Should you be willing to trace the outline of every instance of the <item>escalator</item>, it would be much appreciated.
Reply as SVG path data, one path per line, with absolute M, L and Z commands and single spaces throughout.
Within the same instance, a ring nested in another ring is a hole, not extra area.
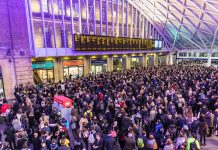
M 34 78 L 34 82 L 37 84 L 42 84 L 43 83 L 36 70 L 35 72 L 34 70 L 33 74 Z

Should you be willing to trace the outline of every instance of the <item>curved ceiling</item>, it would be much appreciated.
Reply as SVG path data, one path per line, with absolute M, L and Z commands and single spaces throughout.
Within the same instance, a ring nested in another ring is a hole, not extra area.
M 218 0 L 127 0 L 134 6 L 150 21 L 157 30 L 161 32 L 164 37 L 173 49 L 186 50 L 199 50 L 206 51 L 204 50 L 211 51 L 218 50 Z

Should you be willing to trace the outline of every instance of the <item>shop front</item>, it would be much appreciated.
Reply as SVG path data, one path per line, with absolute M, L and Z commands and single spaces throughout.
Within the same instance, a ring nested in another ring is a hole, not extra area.
M 148 55 L 147 58 L 147 62 L 148 66 L 154 66 L 155 64 L 154 60 L 155 62 L 154 58 L 155 59 L 154 57 L 156 56 L 152 55 Z
M 102 73 L 107 71 L 107 60 L 105 59 L 92 59 L 91 62 L 91 73 L 96 74 Z
M 51 61 L 46 61 L 42 62 L 33 62 L 32 65 L 34 77 L 34 81 L 37 83 L 47 83 L 54 82 L 54 63 Z
M 143 56 L 132 56 L 131 61 L 131 66 L 132 68 L 139 67 L 143 67 Z
M 0 65 L 0 99 L 4 97 L 5 93 L 4 95 L 4 90 L 3 77 L 1 67 Z
M 113 65 L 114 71 L 118 71 L 124 69 L 124 70 L 127 69 L 127 61 L 126 57 L 113 57 Z
M 167 54 L 165 53 L 161 53 L 160 55 L 159 53 L 158 61 L 158 65 L 167 65 Z
M 83 60 L 70 60 L 68 61 L 63 61 L 64 73 L 64 77 L 65 79 L 69 77 L 71 74 L 71 78 L 77 78 L 83 76 L 83 72 L 84 64 Z

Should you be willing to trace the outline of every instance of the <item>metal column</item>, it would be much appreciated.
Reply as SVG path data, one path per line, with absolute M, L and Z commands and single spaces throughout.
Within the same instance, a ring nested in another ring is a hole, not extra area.
M 32 36 L 31 40 L 32 42 L 32 46 L 34 47 L 32 47 L 35 51 L 35 43 L 34 39 L 35 35 L 34 34 L 34 29 L 33 20 L 32 13 L 31 2 L 32 1 L 28 0 L 28 7 L 29 11 L 30 21 L 31 25 L 30 23 L 31 29 L 31 35 L 32 33 L 31 37 Z
M 128 20 L 128 16 L 129 12 L 128 14 L 129 4 L 127 0 L 126 2 L 126 37 L 129 37 L 129 33 L 128 28 L 129 27 Z
M 100 35 L 102 35 L 102 0 L 100 0 Z
M 133 21 L 134 23 L 133 14 L 133 9 L 134 9 L 132 5 L 131 6 L 131 25 L 130 30 L 131 34 L 130 32 L 130 37 L 133 38 Z
M 72 0 L 70 0 L 70 9 L 71 23 L 71 34 L 73 35 L 75 33 L 74 28 L 74 19 L 73 21 L 74 14 L 73 9 Z
M 43 0 L 40 0 L 41 13 L 42 19 L 42 26 L 43 30 L 42 28 L 44 40 L 44 47 L 47 48 L 46 35 L 45 31 L 45 27 L 44 14 L 43 10 L 42 6 L 43 8 L 42 1 Z M 53 11 L 52 12 L 53 14 Z
M 106 0 L 106 35 L 108 35 L 108 0 Z
M 116 0 L 116 35 L 118 38 L 119 34 L 119 0 Z
M 135 20 L 134 24 L 135 22 L 134 31 L 135 29 L 134 34 L 135 39 L 137 36 L 137 22 L 138 24 L 137 19 L 138 21 L 137 14 L 137 9 L 135 9 Z
M 53 0 L 51 0 L 52 4 L 52 17 L 53 25 L 54 39 L 54 47 L 57 48 L 56 41 L 56 31 L 55 22 L 54 9 L 54 4 Z
M 142 25 L 141 38 L 143 38 L 144 40 L 145 36 L 144 38 L 145 32 L 145 19 L 142 15 Z
M 122 37 L 124 37 L 124 20 L 125 22 L 124 13 L 124 0 L 122 0 Z
M 112 36 L 114 36 L 114 0 L 111 0 L 111 8 L 112 16 L 111 20 L 112 24 Z
M 138 33 L 138 38 L 141 38 L 141 36 L 140 32 L 142 31 L 141 28 L 141 13 L 139 11 L 139 20 Z
M 207 53 L 208 55 L 207 67 L 210 67 L 212 63 L 211 61 L 212 59 L 212 52 L 209 52 Z
M 95 0 L 93 0 L 93 17 L 94 29 L 94 33 L 96 36 L 96 15 L 95 4 Z
M 89 5 L 88 0 L 86 0 L 86 22 L 87 30 L 87 34 L 89 34 Z
M 82 19 L 81 6 L 81 0 L 78 0 L 78 5 L 79 9 L 78 7 L 79 15 L 79 33 L 82 34 Z
M 61 0 L 61 4 L 62 14 L 62 29 L 64 41 L 64 48 L 68 47 L 66 45 L 66 35 L 65 26 L 64 13 L 64 5 L 63 0 Z M 62 47 L 63 47 L 63 46 L 62 45 Z
M 149 23 L 147 19 L 146 18 L 145 28 L 146 30 L 145 34 L 145 38 L 148 38 L 148 34 L 149 30 L 148 27 L 148 23 Z

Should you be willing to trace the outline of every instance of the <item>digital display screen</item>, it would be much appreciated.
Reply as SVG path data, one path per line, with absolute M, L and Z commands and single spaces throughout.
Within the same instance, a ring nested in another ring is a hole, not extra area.
M 160 40 L 148 39 L 133 38 L 123 37 L 104 36 L 90 35 L 85 35 L 75 34 L 74 37 L 74 42 L 75 50 L 78 51 L 101 51 L 112 50 L 110 51 L 117 50 L 150 50 L 161 49 L 163 45 L 163 41 Z
M 155 49 L 161 49 L 162 47 L 162 43 L 164 43 L 160 40 L 155 40 L 154 44 L 155 42 Z

